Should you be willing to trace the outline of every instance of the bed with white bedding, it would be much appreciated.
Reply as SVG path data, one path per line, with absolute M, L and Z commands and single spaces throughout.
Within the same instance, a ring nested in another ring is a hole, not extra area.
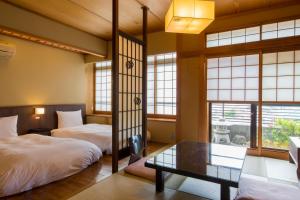
M 51 131 L 51 135 L 55 137 L 70 138 L 78 139 L 87 141 L 93 143 L 100 148 L 101 152 L 105 152 L 108 154 L 112 154 L 112 125 L 102 124 L 83 124 L 82 115 L 82 110 L 76 111 L 57 111 L 58 123 L 58 128 Z M 147 138 L 150 139 L 150 133 L 151 132 L 147 131 Z M 122 143 L 123 138 L 119 138 L 119 143 Z
M 57 138 L 32 134 L 27 135 L 12 137 L 8 137 L 0 139 L 0 197 L 14 194 L 29 190 L 35 187 L 47 184 L 54 181 L 59 180 L 79 172 L 98 160 L 103 155 L 97 146 L 91 143 L 81 140 L 61 138 Z
M 51 131 L 51 135 L 55 137 L 69 138 L 73 138 L 87 141 L 93 143 L 98 146 L 101 150 L 102 152 L 106 152 L 107 154 L 111 154 L 112 152 L 112 127 L 111 125 L 99 124 L 84 124 L 86 125 L 81 125 L 72 127 L 68 127 L 55 129 Z

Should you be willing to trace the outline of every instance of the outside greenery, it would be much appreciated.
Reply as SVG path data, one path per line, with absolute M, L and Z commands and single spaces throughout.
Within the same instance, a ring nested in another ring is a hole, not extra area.
M 231 117 L 232 118 L 236 116 L 236 112 L 232 109 L 230 111 L 224 112 L 224 117 L 226 118 L 227 117 Z
M 300 137 L 300 105 L 264 105 L 263 108 L 262 124 L 263 128 L 262 132 L 262 137 L 263 147 L 271 148 L 284 149 L 288 149 L 289 143 L 289 137 L 293 136 Z M 250 140 L 250 120 L 251 113 L 250 108 L 250 104 L 221 104 L 214 103 L 212 106 L 212 114 L 213 136 L 216 132 L 217 125 L 220 124 L 220 119 L 224 120 L 223 124 L 224 123 L 229 132 L 222 136 L 222 138 L 226 144 L 231 145 L 249 146 Z M 227 134 L 229 138 L 225 135 Z
M 280 119 L 280 118 L 275 120 L 275 125 L 271 127 L 264 128 L 263 133 L 264 134 L 263 145 L 265 147 L 279 148 L 284 149 L 288 149 L 289 141 L 289 137 L 292 136 L 296 136 L 300 137 L 300 120 L 288 119 Z

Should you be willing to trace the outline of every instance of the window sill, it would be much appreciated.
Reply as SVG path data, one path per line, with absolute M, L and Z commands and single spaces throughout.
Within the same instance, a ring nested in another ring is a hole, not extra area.
M 155 117 L 147 117 L 147 120 L 152 121 L 168 122 L 176 122 L 176 118 L 171 118 Z M 85 116 L 98 117 L 103 117 L 112 118 L 112 115 L 110 114 L 100 114 L 94 113 L 96 114 L 88 114 Z
M 274 152 L 285 153 L 290 151 L 287 149 L 272 148 L 268 147 L 262 147 L 263 152 L 264 151 Z
M 176 121 L 175 117 L 174 119 L 168 118 L 159 118 L 147 117 L 147 120 L 151 121 L 155 121 L 168 122 L 176 122 Z
M 257 148 L 247 148 L 247 155 L 267 157 L 278 159 L 284 160 L 288 160 L 288 156 L 289 152 L 288 150 L 279 149 L 265 148 L 264 147 L 261 149 L 261 153 L 259 153 L 259 149 Z
M 110 114 L 100 114 L 94 113 L 96 114 L 88 114 L 85 116 L 89 116 L 100 117 L 110 117 L 111 119 L 112 115 Z

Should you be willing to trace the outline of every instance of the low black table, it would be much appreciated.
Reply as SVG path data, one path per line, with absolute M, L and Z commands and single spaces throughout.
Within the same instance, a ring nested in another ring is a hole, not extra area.
M 161 193 L 164 189 L 164 172 L 168 172 L 185 176 L 204 180 L 220 184 L 221 186 L 221 200 L 230 200 L 230 187 L 238 187 L 238 184 L 246 153 L 246 148 L 233 146 L 209 143 L 203 143 L 188 141 L 184 141 L 175 145 L 152 158 L 148 159 L 144 165 L 147 167 L 156 169 L 156 191 Z

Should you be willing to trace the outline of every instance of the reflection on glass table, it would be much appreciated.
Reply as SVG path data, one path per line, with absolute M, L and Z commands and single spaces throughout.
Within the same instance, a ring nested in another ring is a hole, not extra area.
M 148 160 L 144 166 L 156 169 L 156 191 L 163 191 L 164 185 L 164 181 L 163 172 L 169 172 L 181 175 L 200 179 L 217 183 L 221 185 L 221 199 L 229 199 L 229 187 L 238 187 L 238 183 L 246 154 L 246 148 L 233 146 L 209 143 L 203 143 L 187 141 L 184 141 L 177 144 Z

